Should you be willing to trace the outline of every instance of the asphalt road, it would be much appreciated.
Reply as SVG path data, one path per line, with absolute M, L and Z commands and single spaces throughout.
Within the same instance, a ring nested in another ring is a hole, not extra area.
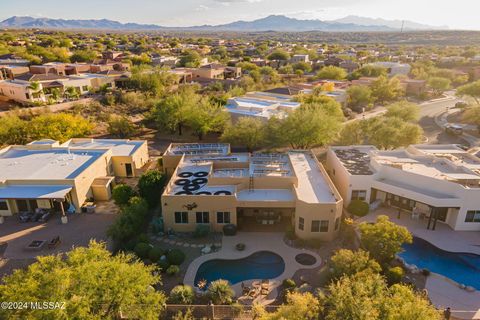
M 453 135 L 451 134 L 447 134 L 443 128 L 439 127 L 435 121 L 435 118 L 439 116 L 447 110 L 447 106 L 449 108 L 455 107 L 455 103 L 459 101 L 459 99 L 453 98 L 451 100 L 431 102 L 428 102 L 421 105 L 419 125 L 423 128 L 425 135 L 428 139 L 427 143 L 432 144 L 438 143 L 439 144 L 467 144 L 469 143 L 460 136 Z

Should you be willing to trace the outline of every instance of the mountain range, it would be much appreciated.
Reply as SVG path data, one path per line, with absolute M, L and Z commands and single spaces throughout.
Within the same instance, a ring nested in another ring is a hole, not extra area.
M 301 20 L 280 15 L 271 15 L 267 17 L 251 21 L 236 21 L 231 23 L 218 25 L 208 25 L 184 27 L 168 27 L 152 24 L 123 23 L 106 19 L 94 20 L 73 20 L 42 18 L 24 17 L 15 16 L 0 22 L 0 28 L 33 28 L 56 29 L 91 29 L 114 30 L 152 30 L 207 31 L 288 31 L 296 32 L 303 31 L 327 31 L 331 32 L 340 31 L 347 31 L 351 32 L 362 31 L 396 31 L 402 28 L 402 21 L 367 18 L 354 16 L 350 16 L 340 19 L 331 21 L 313 20 Z M 449 27 L 435 27 L 421 24 L 409 21 L 405 21 L 404 26 L 404 30 L 424 30 L 447 29 Z

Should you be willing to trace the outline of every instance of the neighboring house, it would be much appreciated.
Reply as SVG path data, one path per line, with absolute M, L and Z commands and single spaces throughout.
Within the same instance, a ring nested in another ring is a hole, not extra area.
M 29 68 L 25 66 L 5 65 L 0 65 L 0 80 L 12 80 L 16 77 L 24 74 L 29 73 Z
M 225 66 L 216 63 L 212 63 L 210 64 L 204 65 L 199 68 L 192 68 L 190 69 L 192 73 L 194 79 L 197 78 L 218 79 L 224 79 L 225 77 Z
M 235 122 L 242 117 L 254 117 L 266 122 L 269 119 L 274 116 L 278 118 L 284 118 L 288 116 L 288 114 L 299 107 L 301 103 L 292 101 L 293 97 L 287 94 L 289 90 L 284 91 L 280 89 L 281 93 L 273 92 L 275 91 L 255 92 L 251 92 L 241 97 L 235 97 L 228 99 L 225 109 L 229 112 L 233 122 Z
M 0 95 L 20 103 L 25 104 L 43 103 L 47 101 L 44 93 L 42 84 L 40 82 L 39 90 L 35 91 L 30 88 L 30 82 L 18 80 L 4 80 L 0 82 Z
M 0 55 L 0 65 L 19 66 L 28 66 L 30 63 L 31 62 L 27 60 L 15 55 L 16 54 L 7 54 L 3 55 Z
M 327 153 L 326 167 L 329 174 L 344 200 L 347 207 L 351 200 L 356 199 L 371 203 L 381 203 L 412 213 L 412 219 L 426 219 L 429 227 L 435 229 L 436 222 L 448 225 L 453 229 L 460 231 L 480 231 L 480 158 L 459 148 L 455 145 L 413 145 L 407 148 L 391 151 L 380 151 L 372 146 L 360 146 L 330 147 Z
M 359 64 L 350 60 L 346 60 L 339 63 L 339 67 L 344 69 L 345 70 L 349 73 L 351 73 L 359 68 Z
M 158 57 L 153 57 L 151 58 L 153 66 L 154 65 L 160 66 L 164 67 L 163 66 L 171 68 L 175 67 L 179 60 L 179 58 L 174 56 L 160 56 Z
M 290 59 L 290 63 L 300 63 L 298 62 L 310 63 L 309 55 L 307 54 L 294 54 Z
M 31 65 L 30 68 L 30 73 L 33 74 L 46 74 L 44 75 L 50 74 L 59 75 L 63 76 L 66 75 L 66 65 L 65 63 L 61 63 L 51 62 L 52 63 L 48 63 L 41 65 Z
M 375 62 L 375 63 L 368 64 L 375 67 L 379 67 L 387 69 L 388 76 L 393 77 L 391 76 L 402 75 L 407 75 L 411 72 L 411 68 L 410 64 L 405 64 L 394 62 Z
M 91 198 L 97 201 L 109 200 L 115 176 L 138 176 L 140 168 L 148 161 L 148 150 L 146 141 L 78 139 L 73 139 L 61 145 L 57 141 L 49 140 L 39 140 L 24 146 L 10 146 L 0 150 L 0 216 L 9 216 L 21 212 L 34 212 L 37 208 L 52 209 L 61 213 L 69 208 L 79 213 L 82 205 Z
M 267 231 L 293 229 L 296 236 L 302 239 L 317 239 L 323 241 L 331 241 L 338 235 L 341 221 L 343 200 L 320 163 L 310 151 L 294 151 L 283 153 L 230 153 L 229 144 L 171 144 L 163 156 L 163 165 L 166 172 L 172 176 L 161 198 L 162 210 L 166 231 L 171 230 L 178 232 L 193 232 L 198 225 L 208 226 L 212 231 L 221 232 L 224 225 L 233 224 L 242 230 L 259 229 Z

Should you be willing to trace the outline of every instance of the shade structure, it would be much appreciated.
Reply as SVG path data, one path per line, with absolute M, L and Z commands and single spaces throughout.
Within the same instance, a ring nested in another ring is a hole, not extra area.
M 63 200 L 68 193 L 72 190 L 72 186 L 58 185 L 9 185 L 0 187 L 0 199 L 52 199 Z

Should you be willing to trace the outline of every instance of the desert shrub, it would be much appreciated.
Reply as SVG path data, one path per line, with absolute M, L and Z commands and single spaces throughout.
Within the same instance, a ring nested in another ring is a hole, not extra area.
M 388 283 L 392 285 L 400 282 L 402 279 L 404 275 L 404 271 L 401 267 L 397 266 L 398 267 L 393 267 L 388 269 L 386 276 L 387 276 Z
M 129 200 L 134 196 L 134 190 L 129 186 L 125 184 L 119 184 L 114 187 L 112 193 L 112 197 L 115 203 L 120 206 L 128 204 Z
M 193 235 L 196 238 L 200 238 L 205 237 L 210 233 L 210 229 L 208 225 L 197 225 Z
M 151 249 L 149 244 L 142 242 L 139 243 L 138 242 L 134 249 L 135 254 L 140 258 L 143 259 L 147 258 L 149 254 L 150 249 Z
M 290 278 L 286 278 L 288 279 L 284 279 L 282 283 L 283 287 L 287 290 L 290 290 L 296 288 L 296 284 L 294 280 Z
M 171 265 L 167 268 L 166 272 L 167 274 L 172 276 L 178 274 L 180 271 L 180 269 L 178 265 Z
M 186 257 L 184 252 L 178 249 L 171 249 L 167 254 L 167 259 L 170 264 L 175 265 L 180 265 L 184 262 L 185 258 Z
M 176 285 L 171 291 L 169 296 L 169 300 L 171 303 L 178 304 L 192 304 L 194 299 L 195 295 L 194 291 L 192 287 L 187 285 Z
M 154 248 L 151 248 L 148 254 L 149 259 L 153 262 L 154 262 L 158 261 L 163 254 L 163 250 L 161 248 L 157 247 L 152 247 Z
M 220 279 L 210 283 L 207 290 L 208 295 L 214 304 L 231 304 L 233 300 L 235 293 L 227 280 Z
M 365 201 L 355 199 L 351 201 L 347 208 L 347 211 L 352 214 L 356 216 L 362 217 L 368 214 L 369 210 L 369 206 L 368 203 L 364 202 Z
M 163 173 L 158 170 L 152 170 L 143 174 L 140 178 L 138 183 L 138 187 L 139 193 L 142 197 L 146 199 L 148 203 L 150 208 L 153 208 L 157 206 L 160 200 L 161 193 L 166 182 L 166 177 Z
M 157 263 L 158 267 L 160 268 L 161 272 L 166 272 L 166 271 L 169 267 L 170 265 L 168 261 L 164 260 L 158 260 Z

